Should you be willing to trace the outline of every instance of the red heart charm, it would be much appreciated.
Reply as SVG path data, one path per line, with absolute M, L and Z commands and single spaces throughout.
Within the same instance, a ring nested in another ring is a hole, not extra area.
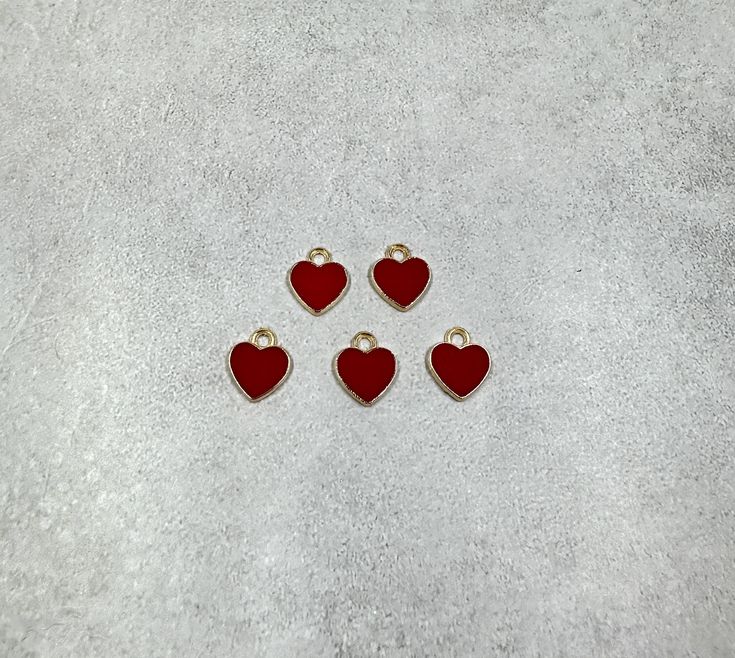
M 349 276 L 344 266 L 339 263 L 331 262 L 331 255 L 325 248 L 315 248 L 309 254 L 309 260 L 300 261 L 293 266 L 289 272 L 288 281 L 292 291 L 300 303 L 310 312 L 315 315 L 320 315 L 328 310 L 337 303 L 346 292 L 349 281 Z M 315 262 L 316 256 L 322 256 L 325 261 L 320 264 Z
M 394 380 L 397 370 L 397 365 L 395 357 L 391 351 L 385 348 L 377 347 L 377 342 L 373 335 L 362 331 L 353 338 L 352 347 L 342 350 L 337 356 L 334 363 L 334 367 L 337 378 L 350 395 L 363 405 L 370 406 L 382 396 Z M 358 347 L 363 339 L 370 341 L 370 346 L 365 352 Z
M 488 374 L 491 366 L 491 360 L 487 351 L 483 346 L 469 343 L 469 335 L 464 329 L 455 328 L 448 331 L 445 337 L 445 342 L 435 345 L 427 355 L 427 367 L 442 388 L 455 399 L 462 400 L 466 398 L 480 386 Z M 462 346 L 452 344 L 451 339 L 454 334 L 460 334 L 466 339 Z
M 428 264 L 421 258 L 413 257 L 406 246 L 398 244 L 389 247 L 386 252 L 386 257 L 376 262 L 372 267 L 370 273 L 370 278 L 375 288 L 384 299 L 395 308 L 402 311 L 407 311 L 420 299 L 427 289 L 431 278 L 431 274 Z M 403 253 L 403 260 L 397 260 L 392 256 L 396 253 Z
M 249 341 L 236 344 L 232 349 L 229 356 L 230 370 L 238 386 L 250 401 L 254 402 L 262 399 L 274 391 L 283 383 L 290 371 L 291 363 L 289 355 L 282 347 L 275 345 L 275 334 L 268 329 L 260 329 L 251 336 Z M 259 337 L 266 337 L 270 340 L 267 346 L 258 345 Z

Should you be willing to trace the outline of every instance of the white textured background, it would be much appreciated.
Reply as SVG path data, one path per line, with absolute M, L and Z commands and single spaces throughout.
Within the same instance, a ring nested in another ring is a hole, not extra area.
M 630 0 L 260 1 L 0 0 L 0 654 L 11 656 L 731 656 L 735 639 L 735 482 L 733 421 L 735 332 L 735 5 L 728 0 L 647 2 Z M 294 358 L 294 372 L 282 390 L 258 405 L 249 404 L 230 382 L 224 361 L 230 346 L 262 324 L 273 327 Z M 442 393 L 424 370 L 424 352 L 453 324 L 463 324 L 494 356 L 494 374 L 474 397 L 460 405 Z M 400 373 L 392 391 L 372 409 L 362 409 L 338 387 L 330 370 L 332 356 L 363 328 L 398 353 Z M 435 279 L 425 299 L 407 315 L 391 310 L 369 287 L 366 270 L 390 242 L 403 241 L 432 265 Z M 350 294 L 326 316 L 314 319 L 295 302 L 284 285 L 287 268 L 321 243 L 353 274 Z

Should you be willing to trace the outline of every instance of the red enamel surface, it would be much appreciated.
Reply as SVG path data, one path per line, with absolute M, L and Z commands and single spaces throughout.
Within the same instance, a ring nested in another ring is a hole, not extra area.
M 261 348 L 249 342 L 243 342 L 234 346 L 230 354 L 230 365 L 233 376 L 241 388 L 252 401 L 258 400 L 278 386 L 288 373 L 289 359 L 285 350 L 278 346 L 274 346 Z
M 325 309 L 339 297 L 347 286 L 348 278 L 345 268 L 340 263 L 332 262 L 319 265 L 309 261 L 299 261 L 290 271 L 290 282 L 293 289 L 303 303 L 317 313 Z
M 376 284 L 383 294 L 399 306 L 405 309 L 420 297 L 428 285 L 430 278 L 430 271 L 427 263 L 421 258 L 412 257 L 402 261 L 391 258 L 383 258 L 376 263 L 373 269 L 373 278 Z
M 471 393 L 480 385 L 490 369 L 491 362 L 488 353 L 482 346 L 473 344 L 462 347 L 448 343 L 441 343 L 433 348 L 430 355 L 430 362 L 432 367 L 445 386 L 459 397 L 465 397 Z
M 351 347 L 341 351 L 337 358 L 336 365 L 337 372 L 347 389 L 367 404 L 372 403 L 390 384 L 396 372 L 396 359 L 390 350 L 378 347 L 366 352 L 356 348 Z

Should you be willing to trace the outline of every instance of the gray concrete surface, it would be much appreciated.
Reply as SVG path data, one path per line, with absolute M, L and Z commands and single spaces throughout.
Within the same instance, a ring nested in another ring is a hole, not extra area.
M 0 25 L 0 654 L 10 656 L 732 656 L 735 639 L 734 519 L 735 281 L 735 5 L 728 1 L 539 0 L 318 2 L 178 0 L 1 0 Z M 274 328 L 295 362 L 285 388 L 258 405 L 250 405 L 229 381 L 224 358 L 230 346 L 263 324 Z M 495 370 L 483 389 L 462 405 L 442 393 L 424 370 L 423 354 L 453 324 L 463 324 L 494 356 Z M 374 409 L 361 409 L 337 385 L 330 370 L 332 356 L 364 328 L 399 355 L 399 376 L 392 391 Z M 432 264 L 435 279 L 425 300 L 407 315 L 391 310 L 369 287 L 366 271 L 387 244 L 405 242 Z M 324 244 L 354 277 L 349 295 L 325 317 L 312 318 L 288 294 L 284 272 L 312 246 Z

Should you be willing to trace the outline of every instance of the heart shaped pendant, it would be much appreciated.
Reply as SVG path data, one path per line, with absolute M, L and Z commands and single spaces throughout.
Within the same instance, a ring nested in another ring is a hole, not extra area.
M 288 282 L 292 292 L 299 302 L 311 313 L 318 316 L 324 313 L 334 306 L 346 292 L 349 284 L 349 276 L 344 266 L 336 262 L 332 262 L 332 255 L 326 248 L 318 247 L 311 250 L 308 255 L 308 260 L 298 262 L 288 271 Z M 316 261 L 321 256 L 321 262 Z
M 229 363 L 232 376 L 240 389 L 251 402 L 259 401 L 277 389 L 285 380 L 291 370 L 291 360 L 288 352 L 277 344 L 277 339 L 275 333 L 269 329 L 260 328 L 251 335 L 248 341 L 236 344 L 232 349 L 229 356 Z M 261 339 L 266 339 L 267 343 L 261 344 Z
M 406 311 L 413 307 L 427 290 L 432 276 L 428 264 L 423 259 L 412 256 L 410 250 L 405 245 L 395 244 L 388 247 L 386 251 L 386 257 L 376 262 L 370 269 L 369 277 L 376 291 L 392 306 L 401 311 Z M 402 255 L 401 261 L 395 258 L 396 253 Z
M 486 349 L 480 345 L 471 343 L 469 333 L 461 327 L 454 327 L 445 333 L 444 342 L 434 345 L 427 354 L 427 368 L 442 389 L 456 400 L 464 400 L 479 387 L 488 375 L 491 365 L 491 359 Z M 455 335 L 461 336 L 463 343 L 457 346 L 451 341 Z
M 378 346 L 376 338 L 368 332 L 360 332 L 353 337 L 350 347 L 339 352 L 334 361 L 334 371 L 339 382 L 351 396 L 364 406 L 370 406 L 380 398 L 387 390 L 395 378 L 397 371 L 397 365 L 395 357 L 390 350 Z M 368 346 L 366 350 L 361 349 L 362 342 L 367 340 Z

